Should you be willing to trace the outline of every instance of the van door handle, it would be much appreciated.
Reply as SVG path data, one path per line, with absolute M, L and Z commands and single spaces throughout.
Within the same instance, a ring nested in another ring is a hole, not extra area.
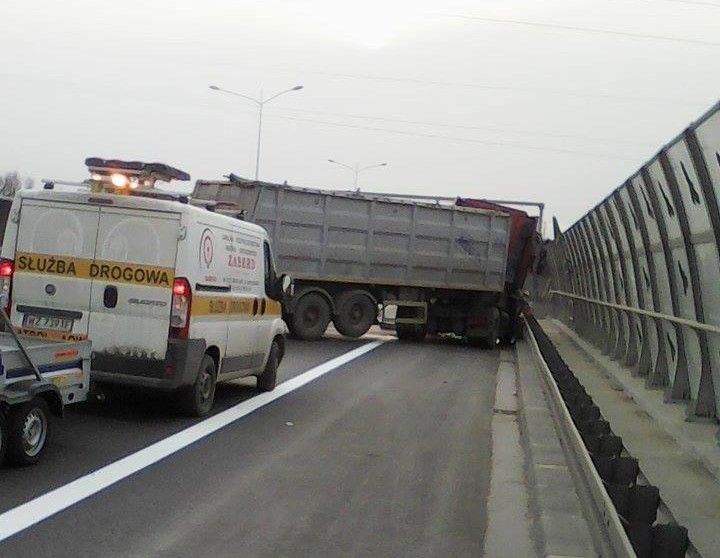
M 261 315 L 265 315 L 266 310 L 266 306 L 267 302 L 265 298 L 263 298 L 261 302 Z
M 256 316 L 258 312 L 258 300 L 256 297 L 253 302 L 253 316 Z
M 117 304 L 118 298 L 118 291 L 116 286 L 112 285 L 105 286 L 103 300 L 105 308 L 115 308 Z

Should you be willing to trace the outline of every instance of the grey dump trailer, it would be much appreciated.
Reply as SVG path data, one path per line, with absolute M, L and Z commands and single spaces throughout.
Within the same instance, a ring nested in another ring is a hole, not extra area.
M 197 181 L 192 198 L 193 202 L 217 211 L 231 214 L 263 226 L 271 234 L 277 267 L 295 279 L 295 293 L 283 303 L 284 316 L 292 333 L 306 340 L 322 337 L 331 320 L 341 334 L 351 337 L 361 337 L 377 320 L 393 322 L 399 339 L 418 340 L 429 334 L 454 333 L 480 345 L 492 346 L 509 328 L 510 317 L 502 309 L 507 307 L 506 270 L 511 221 L 508 214 L 497 211 L 412 202 L 353 193 L 341 193 L 245 180 L 232 176 L 229 181 Z

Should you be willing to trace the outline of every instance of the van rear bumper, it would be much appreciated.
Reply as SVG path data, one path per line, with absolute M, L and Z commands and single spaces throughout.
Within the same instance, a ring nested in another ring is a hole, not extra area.
M 205 339 L 175 340 L 169 340 L 165 359 L 160 360 L 128 356 L 104 354 L 95 354 L 92 359 L 91 380 L 95 382 L 120 384 L 143 387 L 161 390 L 172 390 L 195 383 L 201 362 L 206 350 Z

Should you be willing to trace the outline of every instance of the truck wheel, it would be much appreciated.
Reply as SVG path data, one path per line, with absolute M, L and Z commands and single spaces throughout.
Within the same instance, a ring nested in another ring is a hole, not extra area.
M 497 337 L 491 336 L 486 336 L 484 337 L 468 337 L 467 341 L 470 346 L 480 348 L 485 350 L 489 350 L 494 349 L 497 343 Z
M 504 347 L 509 347 L 513 346 L 516 342 L 517 341 L 517 337 L 511 332 L 507 332 L 507 333 L 503 335 L 500 339 L 500 345 Z
M 190 416 L 199 417 L 205 416 L 209 413 L 212 406 L 215 392 L 217 373 L 215 362 L 207 353 L 202 359 L 195 383 L 180 389 L 178 402 L 182 411 Z
M 16 465 L 28 465 L 36 463 L 41 457 L 45 450 L 50 431 L 51 417 L 47 402 L 42 397 L 36 397 L 29 401 L 11 409 L 8 418 L 8 434 L 7 449 L 9 461 Z
M 404 325 L 396 325 L 396 334 L 399 340 L 404 341 L 411 341 L 418 342 L 423 341 L 427 334 L 427 327 L 423 325 L 408 324 Z
M 523 338 L 523 323 L 521 317 L 514 317 L 510 319 L 507 331 L 501 338 L 502 344 L 507 345 L 513 345 L 518 340 Z
M 333 320 L 333 323 L 338 331 L 345 336 L 355 338 L 360 337 L 365 334 L 376 320 L 377 312 L 376 306 L 368 294 L 358 291 L 352 291 L 341 294 L 338 298 L 336 304 L 337 313 Z
M 280 362 L 281 349 L 277 341 L 273 341 L 271 347 L 267 363 L 263 373 L 257 376 L 257 389 L 261 392 L 268 392 L 275 389 L 277 382 L 277 373 Z
M 7 447 L 7 424 L 3 413 L 0 409 L 0 465 L 1 467 L 6 453 Z
M 302 296 L 296 305 L 292 318 L 292 329 L 299 338 L 306 340 L 316 340 L 321 338 L 325 332 L 330 321 L 330 308 L 325 298 L 321 295 L 315 292 L 311 292 Z
M 469 345 L 483 349 L 490 350 L 495 348 L 499 341 L 499 335 L 497 323 L 492 332 L 487 335 L 483 336 L 473 337 L 468 336 L 467 339 Z

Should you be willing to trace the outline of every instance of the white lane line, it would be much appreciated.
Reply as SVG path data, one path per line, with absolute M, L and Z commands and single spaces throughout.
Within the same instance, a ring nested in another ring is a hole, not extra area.
M 294 391 L 341 366 L 375 349 L 384 343 L 378 341 L 373 341 L 330 360 L 307 371 L 277 386 L 274 391 L 260 394 L 220 413 L 119 460 L 5 512 L 0 515 L 0 542 L 36 524 L 150 466 L 268 404 Z

